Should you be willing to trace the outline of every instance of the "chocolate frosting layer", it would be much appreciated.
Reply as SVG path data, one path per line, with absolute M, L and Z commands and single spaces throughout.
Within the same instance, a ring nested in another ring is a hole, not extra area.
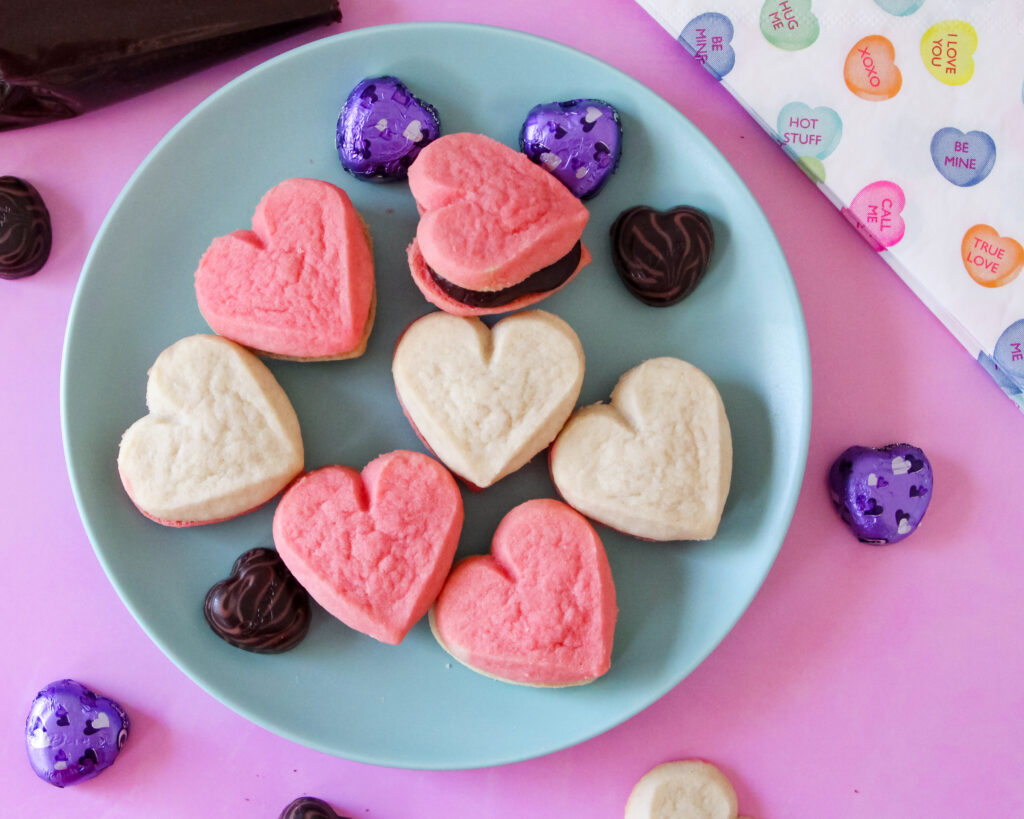
M 428 267 L 431 276 L 440 289 L 453 299 L 471 307 L 489 308 L 508 304 L 526 295 L 556 289 L 572 276 L 579 264 L 582 253 L 582 245 L 579 240 L 568 254 L 551 264 L 532 274 L 517 284 L 497 291 L 477 291 L 458 286 L 440 276 L 437 272 Z
M 293 800 L 280 814 L 279 819 L 348 819 L 337 814 L 330 805 L 319 798 L 304 796 Z
M 338 0 L 168 0 L 159 4 L 130 0 L 96 0 L 92 2 L 66 2 L 62 0 L 3 0 L 0 42 L 0 131 L 69 117 L 139 93 L 249 50 L 314 26 L 341 21 Z M 5 27 L 2 21 L 13 21 L 14 25 Z
M 230 576 L 211 587 L 204 600 L 204 615 L 211 628 L 217 635 L 230 644 L 254 653 L 279 653 L 295 647 L 307 634 L 311 615 L 309 595 L 289 571 L 275 550 L 268 548 L 255 548 L 244 553 L 235 561 Z
M 50 253 L 52 242 L 52 235 L 50 215 L 38 191 L 28 182 L 12 176 L 2 176 L 0 180 L 0 278 L 13 279 L 32 275 L 42 268 Z
M 679 206 L 666 211 L 659 211 L 647 206 L 638 206 L 623 211 L 611 226 L 612 256 L 616 270 L 626 287 L 635 297 L 652 306 L 669 306 L 691 294 L 705 274 L 714 248 L 714 235 L 710 221 L 702 211 L 688 206 Z

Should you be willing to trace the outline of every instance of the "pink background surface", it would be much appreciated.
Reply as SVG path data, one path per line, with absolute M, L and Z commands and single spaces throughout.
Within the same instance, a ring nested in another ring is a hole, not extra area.
M 741 814 L 758 819 L 809 817 L 963 817 L 1024 815 L 1019 773 L 1024 769 L 1024 651 L 1022 647 L 1021 448 L 1024 420 L 995 384 L 734 101 L 633 0 L 544 0 L 490 6 L 472 0 L 343 2 L 344 23 L 277 44 L 138 98 L 68 122 L 0 134 L 0 172 L 31 180 L 48 202 L 56 232 L 51 259 L 34 278 L 0 282 L 0 368 L 5 422 L 0 438 L 1 541 L 7 579 L 0 605 L 6 673 L 0 683 L 0 812 L 85 817 L 275 816 L 298 794 L 318 795 L 353 817 L 395 819 L 620 817 L 631 786 L 659 762 L 697 756 L 717 763 L 737 787 Z M 195 685 L 150 642 L 109 585 L 79 522 L 63 459 L 58 402 L 61 349 L 71 299 L 90 244 L 124 182 L 170 127 L 220 85 L 267 58 L 318 36 L 384 23 L 433 19 L 490 23 L 551 38 L 606 60 L 665 97 L 709 136 L 748 184 L 776 231 L 795 278 L 808 324 L 813 372 L 813 423 L 806 477 L 789 534 L 763 587 L 734 630 L 700 667 L 670 693 L 628 722 L 584 744 L 541 758 L 499 768 L 451 772 L 403 771 L 348 762 L 298 746 L 245 721 Z M 936 475 L 934 499 L 921 530 L 898 546 L 876 548 L 856 542 L 832 510 L 823 479 L 830 463 L 849 444 L 881 445 L 906 440 L 928 452 Z M 38 688 L 67 675 L 123 703 L 133 719 L 133 733 L 117 765 L 92 781 L 61 792 L 36 778 L 27 764 L 22 734 L 29 705 Z

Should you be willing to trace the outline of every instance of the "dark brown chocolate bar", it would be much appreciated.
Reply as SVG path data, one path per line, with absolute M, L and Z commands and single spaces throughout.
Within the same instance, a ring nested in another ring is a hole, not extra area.
M 69 117 L 132 96 L 246 51 L 313 27 L 342 20 L 337 0 L 95 0 L 1 0 L 0 5 L 0 131 Z

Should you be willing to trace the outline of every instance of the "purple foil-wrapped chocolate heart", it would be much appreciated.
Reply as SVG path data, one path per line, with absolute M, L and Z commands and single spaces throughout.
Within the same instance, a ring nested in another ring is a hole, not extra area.
M 63 679 L 50 684 L 38 693 L 31 706 L 26 723 L 26 744 L 30 763 L 39 777 L 57 787 L 65 787 L 94 777 L 114 763 L 128 736 L 129 720 L 123 708 L 113 700 L 97 695 L 80 683 L 70 679 Z
M 351 92 L 339 116 L 336 133 L 336 144 L 340 160 L 345 170 L 360 178 L 375 181 L 389 181 L 407 178 L 408 168 L 421 150 L 440 135 L 440 122 L 436 109 L 428 103 L 415 97 L 400 80 L 391 75 L 362 80 Z
M 842 453 L 830 469 L 828 480 L 832 502 L 842 518 L 861 541 L 872 543 L 892 543 L 902 540 L 916 529 L 928 508 L 933 486 L 933 475 L 929 461 L 921 449 L 907 444 L 893 444 L 879 449 L 861 446 L 852 446 Z
M 538 105 L 531 109 L 524 122 L 520 134 L 520 149 L 534 162 L 546 168 L 580 199 L 589 199 L 597 194 L 617 167 L 622 148 L 622 131 L 617 110 L 607 103 L 596 99 L 577 99 Z

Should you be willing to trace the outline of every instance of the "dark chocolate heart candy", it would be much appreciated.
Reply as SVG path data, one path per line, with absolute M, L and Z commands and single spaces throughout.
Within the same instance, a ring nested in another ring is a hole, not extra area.
M 341 816 L 326 802 L 316 797 L 303 796 L 293 800 L 280 814 L 279 819 L 348 819 Z
M 852 446 L 842 453 L 831 466 L 828 477 L 830 495 L 836 510 L 860 540 L 870 543 L 890 543 L 902 540 L 914 531 L 922 520 L 931 498 L 933 482 L 931 465 L 921 449 L 907 444 L 893 444 L 879 449 L 861 446 Z
M 687 206 L 679 206 L 666 211 L 659 211 L 647 206 L 638 206 L 623 211 L 612 225 L 611 232 L 613 263 L 621 279 L 629 291 L 640 300 L 652 306 L 669 306 L 691 294 L 706 273 L 714 247 L 714 233 L 708 217 L 700 210 Z
M 204 600 L 204 615 L 213 632 L 230 644 L 254 653 L 280 653 L 295 647 L 307 634 L 311 615 L 309 595 L 290 572 L 275 550 L 267 548 L 256 548 L 243 553 L 234 563 L 230 576 L 211 587 Z
M 617 110 L 608 103 L 594 99 L 576 99 L 537 105 L 529 111 L 520 131 L 520 149 L 535 163 L 545 168 L 557 178 L 579 199 L 588 199 L 596 195 L 616 169 L 622 151 L 622 130 Z
M 128 736 L 129 720 L 123 708 L 111 699 L 97 695 L 78 681 L 64 679 L 52 683 L 39 692 L 32 703 L 26 723 L 26 743 L 30 764 L 39 777 L 57 787 L 63 787 L 93 778 L 114 763 Z
M 340 160 L 345 170 L 360 178 L 375 181 L 388 181 L 408 178 L 408 168 L 422 149 L 440 135 L 440 123 L 437 111 L 432 105 L 415 97 L 400 80 L 391 75 L 362 80 L 351 92 L 339 116 L 336 133 L 336 144 Z
M 39 271 L 47 260 L 51 249 L 52 239 L 50 215 L 38 191 L 26 181 L 12 176 L 1 176 L 0 181 L 0 278 L 15 279 L 31 275 Z

